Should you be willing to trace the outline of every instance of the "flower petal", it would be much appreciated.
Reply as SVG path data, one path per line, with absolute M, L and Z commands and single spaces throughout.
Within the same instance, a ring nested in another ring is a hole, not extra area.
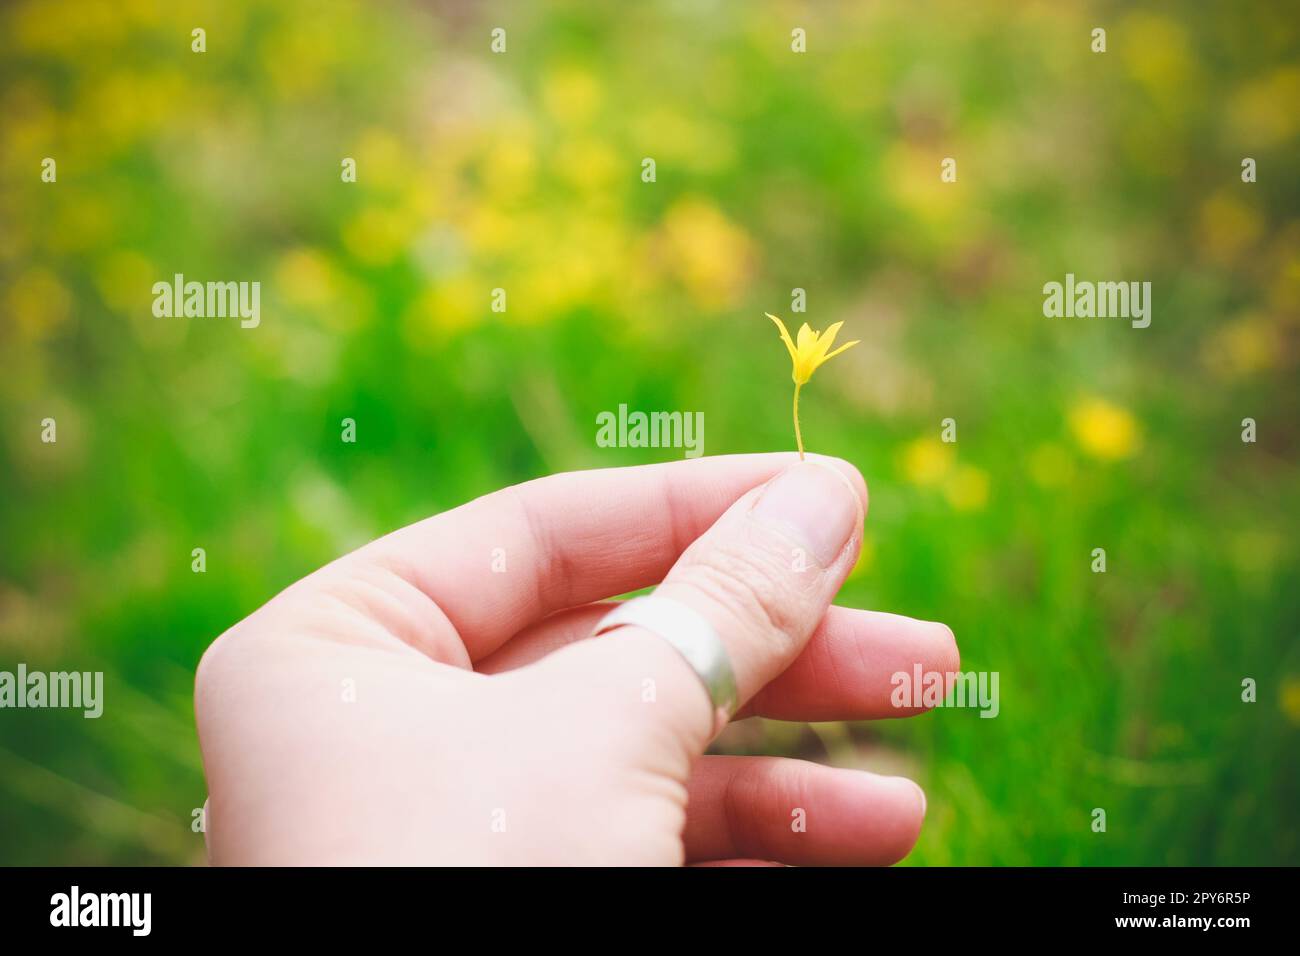
M 842 321 L 834 323 L 822 334 L 818 340 L 818 347 L 814 354 L 814 360 L 818 365 L 822 362 L 826 353 L 830 348 L 838 332 L 844 323 Z
M 830 359 L 843 352 L 855 345 L 859 344 L 860 340 L 854 340 L 844 344 L 838 348 L 822 357 L 818 364 L 823 364 Z
M 795 346 L 785 326 L 781 319 L 769 313 L 765 313 L 777 326 L 779 330 L 780 336 L 785 344 L 793 362 L 797 362 L 798 358 Z
M 807 356 L 815 345 L 818 337 L 818 334 L 810 328 L 806 322 L 801 325 L 797 335 L 797 349 L 801 356 Z

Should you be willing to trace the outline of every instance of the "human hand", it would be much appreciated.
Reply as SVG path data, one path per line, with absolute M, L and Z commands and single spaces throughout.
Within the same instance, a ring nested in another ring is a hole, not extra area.
M 729 651 L 744 715 L 794 720 L 870 719 L 914 713 L 890 706 L 890 675 L 900 670 L 957 671 L 957 646 L 945 625 L 830 605 L 859 553 L 868 492 L 858 471 L 843 460 L 775 454 L 694 459 L 667 464 L 556 475 L 497 492 L 383 537 L 302 579 L 217 639 L 201 660 L 196 681 L 196 714 L 210 794 L 207 833 L 212 862 L 239 864 L 661 864 L 754 860 L 804 864 L 886 864 L 906 856 L 921 827 L 926 798 L 912 781 L 780 758 L 702 756 L 713 731 L 713 709 L 698 675 L 663 637 L 633 626 L 586 640 L 610 605 L 590 603 L 662 582 L 656 592 L 691 607 L 711 623 Z M 791 827 L 799 808 L 807 829 Z

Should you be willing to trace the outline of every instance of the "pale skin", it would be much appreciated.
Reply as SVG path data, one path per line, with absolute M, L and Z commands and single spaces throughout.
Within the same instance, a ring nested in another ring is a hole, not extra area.
M 214 642 L 199 665 L 195 708 L 210 794 L 206 833 L 213 862 L 223 864 L 679 865 L 685 863 L 890 864 L 910 852 L 924 819 L 925 795 L 911 780 L 781 758 L 705 756 L 714 729 L 712 707 L 697 675 L 662 637 L 632 626 L 590 639 L 605 599 L 652 585 L 711 622 L 732 658 L 744 715 L 796 720 L 876 719 L 914 714 L 891 706 L 891 675 L 900 670 L 957 671 L 957 644 L 945 625 L 831 604 L 858 556 L 868 493 L 859 471 L 844 460 L 776 454 L 694 459 L 660 465 L 556 475 L 500 491 L 383 537 L 297 582 Z

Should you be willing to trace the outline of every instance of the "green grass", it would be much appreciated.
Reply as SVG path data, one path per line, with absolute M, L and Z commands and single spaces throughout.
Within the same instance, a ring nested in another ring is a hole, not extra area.
M 282 587 L 369 537 L 509 483 L 560 470 L 665 460 L 662 450 L 596 448 L 595 414 L 619 407 L 704 411 L 708 454 L 791 449 L 788 360 L 764 311 L 823 327 L 838 319 L 863 344 L 824 369 L 800 398 L 807 447 L 857 462 L 872 486 L 867 555 L 840 600 L 950 623 L 968 669 L 1000 672 L 999 718 L 953 709 L 890 724 L 743 727 L 724 745 L 913 772 L 929 790 L 929 817 L 913 864 L 1291 864 L 1300 859 L 1298 564 L 1292 517 L 1300 508 L 1296 377 L 1300 284 L 1296 23 L 1273 5 L 1031 4 L 1009 12 L 955 1 L 810 7 L 723 2 L 696 13 L 682 4 L 451 7 L 224 3 L 122 4 L 103 16 L 28 1 L 0 11 L 0 100 L 9 147 L 0 158 L 0 406 L 0 665 L 106 670 L 110 708 L 99 722 L 68 712 L 5 712 L 0 720 L 0 863 L 194 862 L 203 854 L 189 821 L 205 795 L 191 712 L 192 670 L 207 643 Z M 152 318 L 149 287 L 172 274 L 263 282 L 262 325 Z M 1041 286 L 1064 276 L 1153 282 L 1153 324 L 1043 318 Z M 488 30 L 508 28 L 508 54 L 488 53 Z M 938 182 L 942 157 L 958 158 L 958 183 Z M 808 29 L 809 53 L 789 52 L 794 25 Z M 1108 28 L 1108 52 L 1088 51 L 1093 26 Z M 190 29 L 208 29 L 208 53 L 190 53 Z M 44 417 L 58 419 L 58 444 L 38 442 Z M 808 315 L 790 314 L 792 288 L 807 289 Z M 342 157 L 358 159 L 358 183 L 340 183 Z M 1240 182 L 1241 157 L 1258 160 L 1259 182 Z M 44 156 L 58 159 L 58 183 L 39 182 Z M 358 421 L 357 444 L 339 442 L 342 418 Z M 191 548 L 207 549 L 207 573 L 190 572 Z M 1259 442 L 1240 441 L 1242 418 L 1258 420 Z M 958 421 L 956 445 L 939 442 L 942 419 Z M 504 316 L 488 308 L 496 287 L 510 295 Z M 657 182 L 640 182 L 644 156 L 656 158 Z M 1243 677 L 1258 681 L 1258 702 L 1241 701 Z M 1107 549 L 1107 573 L 1090 571 L 1095 547 Z

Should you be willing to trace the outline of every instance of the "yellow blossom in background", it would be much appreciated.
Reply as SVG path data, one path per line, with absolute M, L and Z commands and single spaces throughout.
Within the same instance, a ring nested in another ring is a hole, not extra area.
M 73 300 L 71 294 L 53 273 L 46 269 L 37 267 L 23 272 L 10 284 L 3 297 L 3 307 L 7 323 L 17 328 L 20 338 L 35 341 L 47 337 L 66 321 L 72 310 Z
M 1233 101 L 1221 113 L 1229 130 L 1228 135 L 1233 141 L 1250 142 L 1265 147 L 1284 142 L 1296 135 L 1300 122 L 1300 113 L 1294 107 L 1300 100 L 1300 67 L 1287 65 L 1261 80 L 1252 80 L 1241 89 Z
M 1195 69 L 1197 60 L 1191 53 L 1184 28 L 1173 19 L 1144 12 L 1133 12 L 1124 17 L 1121 29 L 1116 31 L 1119 50 L 1127 70 L 1164 106 L 1186 110 L 1191 104 L 1187 96 L 1187 87 L 1198 80 Z
M 362 133 L 352 153 L 343 153 L 357 160 L 357 184 L 368 190 L 377 187 L 381 189 L 398 189 L 406 186 L 416 178 L 411 158 L 402 143 L 389 131 L 372 127 Z
M 1280 262 L 1273 280 L 1270 296 L 1271 305 L 1277 310 L 1292 317 L 1293 323 L 1295 316 L 1300 315 L 1300 254 L 1292 254 Z M 1300 248 L 1300 222 L 1293 222 L 1290 226 L 1291 236 L 1284 240 L 1291 243 L 1294 248 Z
M 467 212 L 463 220 L 463 234 L 446 227 L 434 227 L 429 234 L 439 257 L 458 260 L 468 254 L 475 256 L 487 256 L 509 254 L 526 234 L 525 228 L 534 224 L 536 217 L 528 215 L 511 216 L 496 206 L 485 204 Z
M 661 230 L 663 252 L 671 270 L 679 278 L 698 307 L 709 310 L 726 307 L 739 299 L 751 271 L 752 245 L 748 235 L 724 216 L 712 203 L 702 199 L 692 198 L 677 201 L 666 213 Z
M 955 453 L 952 445 L 930 437 L 916 438 L 904 448 L 901 458 L 903 476 L 911 484 L 922 487 L 938 487 L 951 471 L 955 458 Z
M 275 272 L 277 289 L 288 304 L 302 306 L 319 306 L 327 303 L 338 294 L 333 287 L 332 276 L 329 265 L 319 251 L 307 248 L 297 248 L 280 257 Z
M 1300 678 L 1292 676 L 1283 680 L 1280 698 L 1281 708 L 1292 724 L 1300 725 Z
M 84 56 L 87 49 L 98 49 L 121 40 L 128 25 L 114 4 L 78 2 L 74 0 L 48 0 L 48 2 L 27 4 L 16 8 L 7 21 L 13 30 L 13 39 L 20 48 L 30 52 L 62 56 L 70 61 Z
M 554 174 L 577 192 L 591 194 L 607 200 L 618 177 L 623 174 L 621 158 L 613 148 L 606 143 L 589 136 L 580 136 L 563 142 L 556 147 L 551 158 L 551 164 Z
M 511 306 L 505 318 L 511 322 L 534 323 L 547 321 L 559 313 L 575 307 L 612 307 L 613 297 L 624 295 L 630 283 L 623 268 L 630 257 L 627 250 L 629 238 L 619 217 L 604 214 L 589 206 L 577 206 L 562 223 L 548 225 L 540 220 L 536 232 L 528 234 L 524 254 L 530 267 L 522 269 L 509 281 Z M 512 306 L 517 302 L 523 306 L 518 310 Z
M 318 15 L 295 22 L 290 28 L 279 30 L 274 43 L 268 43 L 261 51 L 261 65 L 277 94 L 288 100 L 300 100 L 318 92 L 328 82 L 340 59 L 340 23 L 327 16 Z
M 136 69 L 118 69 L 106 75 L 101 82 L 85 90 L 83 108 L 89 120 L 88 126 L 96 153 L 118 148 L 177 127 L 176 113 L 194 98 L 191 79 L 187 74 L 170 66 L 156 66 L 147 71 Z
M 958 462 L 954 445 L 931 437 L 920 437 L 905 445 L 900 457 L 901 470 L 905 480 L 916 487 L 939 489 L 951 507 L 957 511 L 975 511 L 983 509 L 988 503 L 990 482 L 988 473 L 974 465 Z
M 901 141 L 888 149 L 882 159 L 882 184 L 891 191 L 895 200 L 908 212 L 917 217 L 929 227 L 925 233 L 928 240 L 945 247 L 955 242 L 960 236 L 947 232 L 954 227 L 971 193 L 961 187 L 963 166 L 960 156 L 970 156 L 970 151 L 961 151 L 959 146 L 951 145 L 948 152 L 940 153 Z M 945 183 L 941 179 L 941 160 L 946 157 L 957 159 L 957 181 Z
M 667 107 L 655 105 L 628 118 L 635 141 L 654 144 L 653 150 L 647 149 L 644 154 L 651 155 L 663 166 L 671 166 L 702 173 L 719 172 L 734 163 L 736 150 L 731 128 L 724 124 L 711 123 L 701 115 L 684 113 Z
M 989 476 L 985 471 L 972 465 L 960 464 L 944 484 L 944 495 L 955 511 L 980 511 L 986 506 L 989 496 Z
M 26 170 L 25 158 L 32 155 L 47 156 L 56 149 L 55 142 L 58 131 L 58 115 L 46 97 L 31 86 L 9 90 L 5 100 L 5 129 L 8 149 L 6 155 L 0 158 L 14 177 L 20 176 L 20 170 Z
M 586 69 L 571 64 L 553 69 L 543 81 L 542 99 L 548 114 L 564 125 L 577 126 L 587 125 L 594 117 L 602 102 L 602 93 L 599 81 Z
M 104 193 L 85 189 L 76 191 L 74 201 L 57 205 L 46 240 L 48 247 L 64 254 L 80 253 L 101 248 L 108 243 L 114 233 L 115 225 L 124 218 L 122 203 Z
M 526 194 L 534 187 L 537 168 L 536 151 L 531 128 L 525 124 L 515 123 L 507 126 L 492 141 L 483 159 L 482 172 L 484 186 L 495 199 L 514 199 Z
M 1283 351 L 1283 343 L 1277 329 L 1265 318 L 1258 316 L 1248 316 L 1228 323 L 1213 330 L 1203 343 L 1201 351 L 1204 363 L 1218 378 L 1229 379 L 1246 377 L 1275 367 Z
M 1240 255 L 1248 251 L 1261 236 L 1262 224 L 1259 214 L 1250 206 L 1228 193 L 1221 191 L 1206 200 L 1201 209 L 1200 238 L 1204 254 L 1212 261 L 1226 265 L 1231 263 Z
M 1139 424 L 1128 411 L 1101 398 L 1089 397 L 1075 403 L 1069 411 L 1069 425 L 1078 444 L 1086 453 L 1097 459 L 1110 461 L 1128 458 L 1141 446 L 1142 440 Z
M 388 264 L 405 251 L 413 233 L 413 224 L 409 213 L 401 209 L 388 209 L 372 206 L 361 211 L 343 227 L 342 233 L 344 245 L 357 260 L 375 266 Z
M 96 287 L 103 301 L 116 311 L 125 315 L 149 307 L 151 286 L 159 277 L 157 266 L 138 252 L 126 249 L 115 249 L 102 258 L 97 265 L 95 273 Z
M 445 348 L 448 334 L 476 326 L 490 315 L 490 298 L 486 293 L 490 287 L 470 275 L 459 275 L 438 282 L 421 293 L 402 314 L 402 332 L 404 340 L 415 349 L 436 355 Z

